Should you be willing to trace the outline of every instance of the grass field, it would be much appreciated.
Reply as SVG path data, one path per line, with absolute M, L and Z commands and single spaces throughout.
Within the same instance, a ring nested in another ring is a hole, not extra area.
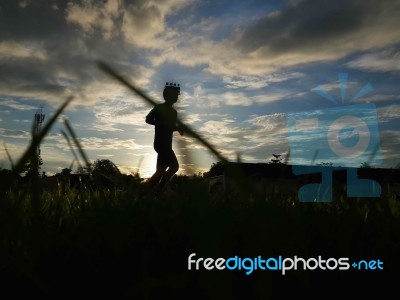
M 155 299 L 159 294 L 175 298 L 224 299 L 261 295 L 279 296 L 294 291 L 298 294 L 333 289 L 329 293 L 351 289 L 356 282 L 364 282 L 363 287 L 384 289 L 400 267 L 398 256 L 400 248 L 400 202 L 393 198 L 383 199 L 346 199 L 338 195 L 332 203 L 300 203 L 295 198 L 279 196 L 279 186 L 274 187 L 278 192 L 271 196 L 260 189 L 247 190 L 233 189 L 224 193 L 209 194 L 204 178 L 180 176 L 175 178 L 170 192 L 156 196 L 143 189 L 136 177 L 124 186 L 117 189 L 86 188 L 66 191 L 41 189 L 40 184 L 20 190 L 2 186 L 0 212 L 1 227 L 0 269 L 2 290 L 24 295 L 83 296 L 131 296 L 138 299 Z M 348 257 L 352 260 L 379 259 L 384 262 L 384 270 L 310 271 L 289 271 L 283 276 L 277 271 L 255 271 L 247 276 L 244 271 L 188 270 L 188 256 L 195 252 L 197 257 L 226 258 L 237 255 L 243 257 L 276 257 L 280 255 L 284 257 Z M 272 189 L 264 184 L 266 191 Z

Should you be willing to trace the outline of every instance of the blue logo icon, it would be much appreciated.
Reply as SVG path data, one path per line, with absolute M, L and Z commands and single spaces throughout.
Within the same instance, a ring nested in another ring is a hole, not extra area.
M 375 104 L 369 104 L 345 105 L 361 97 L 372 90 L 372 86 L 368 84 L 363 87 L 350 101 L 346 101 L 346 92 L 347 74 L 341 73 L 339 77 L 342 101 L 338 102 L 321 87 L 317 87 L 316 93 L 338 105 L 333 108 L 287 114 L 287 125 L 291 159 L 297 163 L 292 164 L 292 170 L 295 175 L 301 175 L 321 172 L 321 183 L 306 184 L 298 190 L 298 199 L 302 202 L 332 202 L 332 171 L 347 169 L 347 197 L 379 197 L 381 193 L 381 187 L 375 180 L 358 178 L 357 167 L 366 162 L 371 166 L 381 164 L 381 150 Z

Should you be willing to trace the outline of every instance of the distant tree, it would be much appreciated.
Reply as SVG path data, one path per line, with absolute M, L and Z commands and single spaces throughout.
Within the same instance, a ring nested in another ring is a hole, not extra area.
M 97 159 L 92 166 L 92 174 L 94 182 L 99 186 L 106 187 L 112 187 L 116 185 L 120 182 L 122 175 L 117 166 L 111 161 L 107 159 Z
M 64 170 L 63 168 L 60 174 L 60 175 L 65 176 L 69 176 L 71 174 L 72 170 L 68 168 L 64 168 Z
M 317 163 L 316 166 L 329 167 L 333 167 L 333 163 L 331 162 L 319 162 L 321 163 Z
M 225 167 L 223 162 L 221 161 L 214 163 L 211 166 L 209 171 L 204 173 L 203 176 L 204 177 L 212 177 L 216 176 L 221 175 L 224 173 Z
M 92 168 L 93 172 L 101 172 L 105 174 L 120 174 L 120 172 L 117 166 L 111 161 L 107 159 L 97 159 L 93 164 Z
M 82 166 L 79 166 L 76 171 L 76 174 L 86 175 L 91 173 L 90 172 L 89 168 L 85 166 L 86 167 Z
M 371 165 L 367 162 L 363 162 L 362 164 L 361 162 L 360 168 L 371 168 Z
M 269 163 L 272 164 L 280 164 L 284 163 L 282 161 L 281 155 L 279 154 L 272 154 L 273 158 L 270 159 Z

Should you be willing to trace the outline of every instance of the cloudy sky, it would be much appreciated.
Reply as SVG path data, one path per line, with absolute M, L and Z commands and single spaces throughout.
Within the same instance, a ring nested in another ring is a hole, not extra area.
M 288 131 L 287 116 L 304 112 L 304 116 L 321 115 L 325 111 L 347 105 L 375 104 L 381 155 L 380 167 L 394 167 L 399 163 L 400 137 L 400 50 L 400 0 L 296 0 L 288 1 L 270 0 L 229 1 L 193 0 L 103 0 L 64 1 L 58 0 L 6 0 L 0 2 L 0 140 L 0 168 L 11 168 L 4 148 L 7 148 L 13 160 L 17 161 L 28 144 L 34 115 L 40 108 L 47 120 L 70 94 L 75 97 L 41 145 L 42 170 L 49 174 L 58 172 L 74 163 L 74 157 L 61 130 L 65 130 L 64 119 L 70 122 L 90 160 L 110 159 L 125 173 L 139 171 L 142 176 L 149 176 L 155 169 L 155 153 L 152 147 L 154 128 L 143 121 L 151 106 L 99 69 L 95 62 L 101 59 L 158 102 L 162 102 L 162 91 L 166 82 L 180 82 L 181 94 L 176 107 L 182 120 L 205 138 L 229 159 L 235 160 L 238 154 L 244 162 L 268 162 L 273 154 L 287 155 L 289 148 L 289 137 L 297 136 Z M 201 171 L 208 170 L 216 158 L 193 139 L 176 134 L 174 146 L 183 171 L 190 168 Z M 291 155 L 292 162 L 305 162 L 310 158 Z M 347 73 L 347 80 L 339 80 L 339 74 Z M 308 144 L 317 151 L 320 143 Z M 329 157 L 323 156 L 324 161 L 333 161 Z M 75 161 L 73 171 L 79 165 Z

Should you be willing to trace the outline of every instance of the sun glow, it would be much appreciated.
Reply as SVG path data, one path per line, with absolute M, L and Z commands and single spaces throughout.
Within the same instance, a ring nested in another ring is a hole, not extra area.
M 151 177 L 156 170 L 157 157 L 157 153 L 156 152 L 152 153 L 149 153 L 141 157 L 141 161 L 140 159 L 137 168 L 138 168 L 138 172 L 142 178 L 147 178 Z

